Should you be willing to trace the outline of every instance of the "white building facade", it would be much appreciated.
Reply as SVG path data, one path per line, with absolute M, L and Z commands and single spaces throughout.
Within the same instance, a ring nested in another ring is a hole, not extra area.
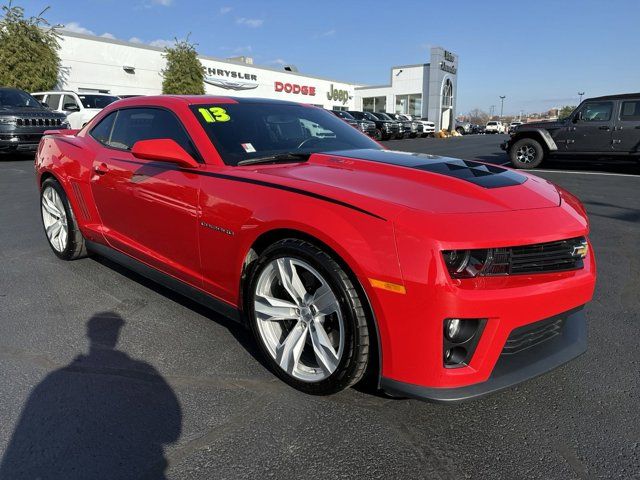
M 205 71 L 205 89 L 207 94 L 278 99 L 309 103 L 328 109 L 361 110 L 407 113 L 424 117 L 436 122 L 436 128 L 451 128 L 455 112 L 458 60 L 457 56 L 439 47 L 431 49 L 430 63 L 391 68 L 391 83 L 385 86 L 369 87 L 347 82 L 307 75 L 288 69 L 253 65 L 250 59 L 221 59 L 205 56 L 199 57 Z M 86 93 L 97 92 L 119 95 L 154 95 L 162 93 L 162 71 L 166 64 L 162 48 L 136 43 L 63 31 L 60 40 L 61 74 L 60 89 Z

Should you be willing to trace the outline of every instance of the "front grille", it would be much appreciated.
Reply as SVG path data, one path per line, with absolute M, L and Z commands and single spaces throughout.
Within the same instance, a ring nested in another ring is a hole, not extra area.
M 62 122 L 62 118 L 49 118 L 42 117 L 38 118 L 17 118 L 17 126 L 31 126 L 33 127 L 38 126 L 42 127 L 55 126 L 60 126 Z
M 549 340 L 557 335 L 561 334 L 565 321 L 565 316 L 560 317 L 554 317 L 522 326 L 512 331 L 504 346 L 502 353 L 506 355 L 517 353 L 533 346 Z
M 574 270 L 583 268 L 583 258 L 580 250 L 587 244 L 584 237 L 575 238 L 551 242 L 515 247 L 492 249 L 493 259 L 488 269 L 482 272 L 483 275 L 502 275 L 507 274 L 511 275 L 537 273 L 547 273 Z
M 38 143 L 44 134 L 41 133 L 31 133 L 27 134 L 0 134 L 0 141 L 28 142 L 29 143 Z

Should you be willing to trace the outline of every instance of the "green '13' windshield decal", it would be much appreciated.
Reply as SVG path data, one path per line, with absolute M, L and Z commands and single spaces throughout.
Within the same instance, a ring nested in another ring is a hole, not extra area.
M 208 108 L 199 108 L 198 110 L 199 112 L 207 123 L 226 122 L 230 120 L 231 118 L 226 111 L 226 110 L 220 107 L 210 107 Z

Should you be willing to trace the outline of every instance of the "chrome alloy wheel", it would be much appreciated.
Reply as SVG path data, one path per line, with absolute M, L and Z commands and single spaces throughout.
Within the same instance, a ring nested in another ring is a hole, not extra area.
M 42 218 L 47 237 L 53 248 L 58 252 L 62 252 L 66 249 L 68 241 L 68 222 L 63 202 L 60 196 L 56 190 L 50 186 L 46 186 L 41 197 Z
M 319 272 L 306 262 L 296 258 L 280 257 L 270 262 L 262 271 L 257 281 L 253 300 L 258 329 L 262 340 L 269 353 L 279 366 L 290 375 L 299 380 L 310 382 L 322 381 L 331 375 L 337 368 L 344 350 L 344 324 L 341 309 L 336 296 L 329 285 Z
M 536 151 L 534 147 L 530 145 L 525 144 L 520 147 L 516 152 L 516 158 L 522 163 L 532 163 L 535 159 L 536 155 Z

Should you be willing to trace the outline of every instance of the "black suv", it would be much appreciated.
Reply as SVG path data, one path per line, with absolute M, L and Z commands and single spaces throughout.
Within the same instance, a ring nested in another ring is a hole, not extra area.
M 574 155 L 587 156 L 640 158 L 640 93 L 598 97 L 584 100 L 567 118 L 552 122 L 540 122 L 523 124 L 515 128 L 510 139 L 502 144 L 501 148 L 509 153 L 512 164 L 518 168 L 531 169 L 540 165 L 544 159 L 550 156 L 565 157 Z
M 375 136 L 375 132 L 376 128 L 374 122 L 367 120 L 358 120 L 354 117 L 347 111 L 335 110 L 327 110 L 343 120 L 350 125 L 366 134 L 370 136 Z
M 405 114 L 393 113 L 386 113 L 386 115 L 395 120 L 399 122 L 402 126 L 403 131 L 403 135 L 407 137 L 413 138 L 423 133 L 423 125 L 417 122 L 412 121 L 412 119 Z
M 19 89 L 0 87 L 0 152 L 35 151 L 43 134 L 46 130 L 65 129 L 69 127 L 64 114 L 52 111 L 45 107 L 29 94 Z
M 370 112 L 348 111 L 352 116 L 358 120 L 366 120 L 374 122 L 376 128 L 374 137 L 378 140 L 385 140 L 398 135 L 399 131 L 398 123 L 390 119 L 388 120 L 384 120 L 374 115 Z

